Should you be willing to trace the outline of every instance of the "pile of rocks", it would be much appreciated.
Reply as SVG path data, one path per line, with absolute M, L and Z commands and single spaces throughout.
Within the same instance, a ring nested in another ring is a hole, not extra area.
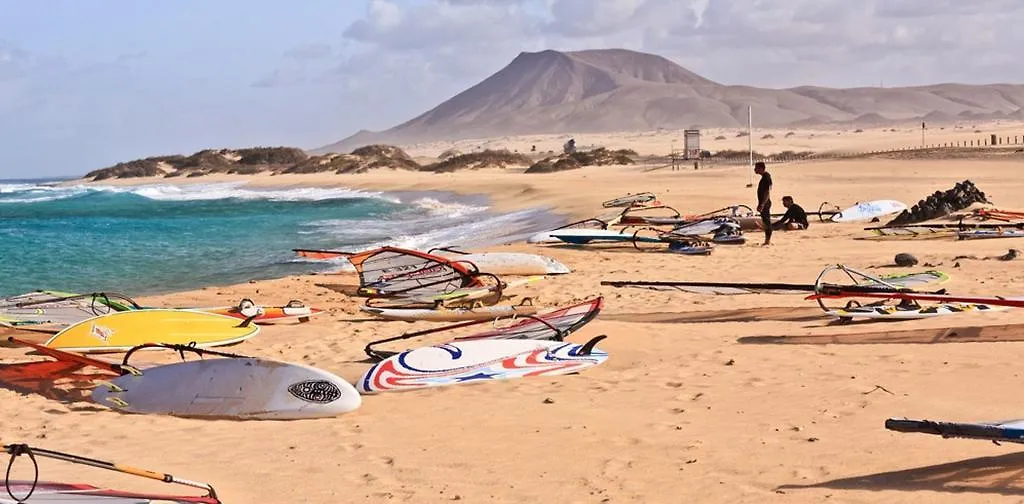
M 886 224 L 886 226 L 898 226 L 918 223 L 942 217 L 956 211 L 965 209 L 975 203 L 992 204 L 987 199 L 986 195 L 969 180 L 965 180 L 956 184 L 952 189 L 945 191 L 938 191 L 920 201 L 908 210 L 905 210 L 894 219 Z

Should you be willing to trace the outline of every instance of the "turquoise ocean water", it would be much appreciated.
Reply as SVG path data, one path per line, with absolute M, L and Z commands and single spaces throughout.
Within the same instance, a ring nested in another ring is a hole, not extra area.
M 133 296 L 176 291 L 341 268 L 345 262 L 314 262 L 295 257 L 292 248 L 326 248 L 360 252 L 384 244 L 425 250 L 437 246 L 484 246 L 512 241 L 565 222 L 540 209 L 501 214 L 490 212 L 485 198 L 458 198 L 444 193 L 380 193 L 337 188 L 254 189 L 242 183 L 193 184 L 161 184 L 127 187 L 99 186 L 71 186 L 48 180 L 0 180 L 0 296 L 40 289 L 80 292 L 113 291 Z

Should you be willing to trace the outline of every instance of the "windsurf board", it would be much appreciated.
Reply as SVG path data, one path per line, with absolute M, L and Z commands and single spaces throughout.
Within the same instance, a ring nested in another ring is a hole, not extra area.
M 604 362 L 609 355 L 593 346 L 604 336 L 599 336 L 582 345 L 566 342 L 517 339 L 485 339 L 454 342 L 411 350 L 394 355 L 376 364 L 364 373 L 355 386 L 361 393 L 368 394 L 389 391 L 399 391 L 451 385 L 461 383 L 502 380 L 534 376 L 552 376 L 578 372 Z
M 1000 230 L 994 229 L 973 229 L 975 230 L 958 231 L 957 235 L 960 240 L 977 239 L 1015 238 L 1020 237 L 1024 237 L 1024 230 L 1014 229 L 1004 229 Z
M 894 200 L 873 200 L 875 201 L 860 202 L 833 215 L 830 219 L 834 222 L 852 222 L 870 220 L 874 218 L 901 212 L 908 208 L 904 203 Z
M 266 420 L 286 420 L 331 417 L 355 410 L 361 405 L 361 398 L 352 385 L 334 374 L 310 366 L 246 357 L 188 361 L 146 368 L 139 375 L 127 374 L 95 387 L 91 399 L 100 404 L 126 413 L 153 414 L 192 417 Z
M 494 305 L 472 308 L 446 308 L 436 309 L 414 308 L 388 308 L 361 306 L 360 309 L 381 318 L 394 320 L 417 321 L 458 321 L 481 320 L 508 317 L 519 315 L 533 315 L 538 311 L 534 306 Z
M 200 308 L 192 308 L 192 310 L 199 311 L 227 316 L 242 320 L 254 317 L 253 322 L 259 323 L 270 322 L 293 318 L 297 318 L 302 322 L 308 321 L 311 316 L 322 313 L 322 309 L 308 307 L 294 301 L 285 306 L 267 306 L 255 305 L 251 300 L 245 299 L 239 305 L 218 307 Z
M 112 313 L 88 319 L 67 327 L 49 339 L 44 345 L 51 348 L 84 353 L 97 352 L 120 352 L 145 343 L 194 344 L 198 347 L 207 347 L 234 344 L 254 336 L 260 331 L 259 326 L 228 316 L 198 311 L 161 309 L 147 309 Z
M 532 275 L 567 274 L 572 270 L 557 260 L 544 256 L 535 254 L 508 252 L 489 252 L 461 254 L 438 249 L 428 252 L 455 261 L 463 261 L 474 264 L 480 272 L 489 273 L 497 275 L 518 275 L 525 276 Z
M 901 320 L 907 320 L 929 318 L 960 313 L 998 311 L 1005 309 L 1005 307 L 995 307 L 983 304 L 955 303 L 945 303 L 916 307 L 900 307 L 895 305 L 879 306 L 867 306 L 830 310 L 824 312 L 828 315 L 843 319 L 853 319 L 857 318 L 868 319 Z

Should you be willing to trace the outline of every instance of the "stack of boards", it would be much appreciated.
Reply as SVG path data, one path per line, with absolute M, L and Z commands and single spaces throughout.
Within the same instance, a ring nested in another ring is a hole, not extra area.
M 355 410 L 361 405 L 361 394 L 447 385 L 484 380 L 504 380 L 529 376 L 552 376 L 577 372 L 606 361 L 607 354 L 593 347 L 602 335 L 582 345 L 559 341 L 510 337 L 493 330 L 441 345 L 407 350 L 382 360 L 365 372 L 358 382 L 359 390 L 339 376 L 314 367 L 278 361 L 200 350 L 204 347 L 238 342 L 257 334 L 259 326 L 239 324 L 236 318 L 211 313 L 153 309 L 112 313 L 76 324 L 53 336 L 43 344 L 9 338 L 11 342 L 34 349 L 59 361 L 98 368 L 115 375 L 92 390 L 93 401 L 124 413 L 173 415 L 182 417 L 260 420 L 286 420 L 331 417 Z M 140 346 L 144 348 L 174 348 L 193 345 L 199 354 L 212 353 L 228 357 L 185 361 L 137 369 L 86 356 L 85 353 L 124 352 Z M 580 311 L 578 324 L 586 323 L 597 311 Z M 550 312 L 551 316 L 563 316 L 575 306 Z M 553 328 L 554 335 L 565 334 Z

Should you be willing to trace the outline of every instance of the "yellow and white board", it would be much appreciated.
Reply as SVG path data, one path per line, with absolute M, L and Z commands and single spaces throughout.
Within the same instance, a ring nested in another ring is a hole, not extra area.
M 86 353 L 127 351 L 135 346 L 148 343 L 179 344 L 186 345 L 194 343 L 198 347 L 208 347 L 235 344 L 256 335 L 260 327 L 252 323 L 242 327 L 244 321 L 228 316 L 198 311 L 161 309 L 147 309 L 112 313 L 85 320 L 66 328 L 48 340 L 44 346 L 63 350 Z

